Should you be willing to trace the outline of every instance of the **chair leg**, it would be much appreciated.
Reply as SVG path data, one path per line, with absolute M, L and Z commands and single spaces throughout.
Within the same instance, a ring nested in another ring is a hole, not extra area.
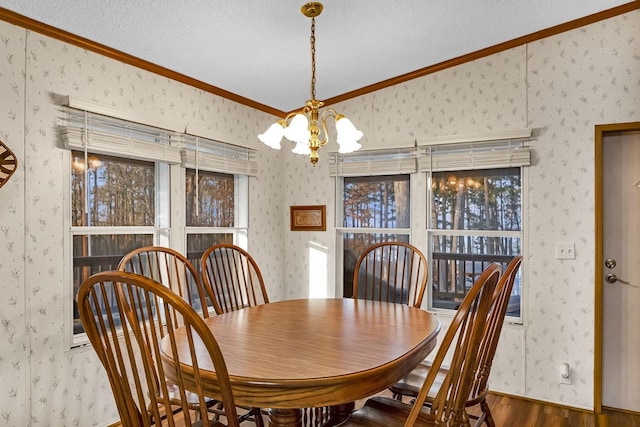
M 495 427 L 495 423 L 492 417 L 490 409 L 485 399 L 484 399 L 480 402 L 480 406 L 484 416 L 484 421 L 487 425 L 489 427 Z
M 264 420 L 263 422 L 262 412 L 260 408 L 250 408 L 241 406 L 240 408 L 248 410 L 243 414 L 239 415 L 238 421 L 242 424 L 243 422 L 248 421 L 255 423 L 256 427 L 264 427 Z
M 259 409 L 261 408 L 255 408 L 256 413 L 255 416 L 255 421 L 256 427 L 264 427 L 263 417 L 262 416 L 262 411 Z

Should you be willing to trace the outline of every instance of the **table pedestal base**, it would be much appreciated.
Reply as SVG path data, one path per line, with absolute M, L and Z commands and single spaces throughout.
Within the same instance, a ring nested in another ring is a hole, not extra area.
M 302 427 L 302 409 L 274 409 L 269 409 L 268 427 Z

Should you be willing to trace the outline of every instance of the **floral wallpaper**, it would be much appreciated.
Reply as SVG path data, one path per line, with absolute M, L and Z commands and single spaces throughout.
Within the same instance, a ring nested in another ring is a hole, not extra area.
M 595 250 L 594 197 L 594 126 L 598 124 L 639 121 L 640 115 L 640 13 L 637 11 L 532 44 L 528 48 L 529 126 L 539 130 L 536 146 L 536 164 L 530 169 L 528 215 L 529 242 L 528 246 L 529 320 L 527 329 L 526 394 L 559 401 L 572 402 L 581 406 L 592 407 L 594 340 L 594 270 L 593 259 Z M 574 241 L 576 245 L 576 261 L 555 260 L 553 244 L 557 240 Z M 573 383 L 570 387 L 557 385 L 554 368 L 564 361 L 572 366 Z
M 372 148 L 406 143 L 431 137 L 533 128 L 533 164 L 524 173 L 529 196 L 524 201 L 526 222 L 523 279 L 525 284 L 523 325 L 505 325 L 491 375 L 491 389 L 516 395 L 588 409 L 593 409 L 594 321 L 594 126 L 598 124 L 639 121 L 640 114 L 640 11 L 629 13 L 407 82 L 347 101 L 333 107 L 347 116 L 364 132 L 363 146 Z M 317 173 L 327 165 L 322 156 L 317 171 L 298 158 L 287 158 L 286 198 L 294 204 L 311 204 L 326 197 L 327 212 L 334 212 L 335 181 L 327 178 L 327 172 Z M 307 292 L 298 280 L 309 275 L 308 265 L 293 257 L 303 253 L 318 236 L 298 236 L 290 232 L 287 238 L 286 297 L 305 297 Z M 555 241 L 575 241 L 576 260 L 556 260 Z M 573 380 L 571 385 L 557 383 L 559 364 L 571 364 Z M 418 208 L 412 213 L 413 230 L 425 229 L 425 213 Z M 425 194 L 425 179 L 418 176 L 412 197 Z M 413 232 L 414 243 L 426 248 L 426 233 Z M 331 220 L 325 239 L 335 239 Z M 450 321 L 442 316 L 443 328 Z
M 201 129 L 211 129 L 259 148 L 259 178 L 250 178 L 251 205 L 256 213 L 250 217 L 250 249 L 260 264 L 274 300 L 281 299 L 284 293 L 283 264 L 270 261 L 276 258 L 282 260 L 283 246 L 280 227 L 271 225 L 282 223 L 282 168 L 274 167 L 280 160 L 279 155 L 258 145 L 257 131 L 267 127 L 272 119 L 263 113 L 227 100 L 0 21 L 0 42 L 2 46 L 0 62 L 0 137 L 17 155 L 20 169 L 2 189 L 0 208 L 1 255 L 0 260 L 0 319 L 2 328 L 0 351 L 0 426 L 74 426 L 107 425 L 117 421 L 118 417 L 106 375 L 90 346 L 70 351 L 68 323 L 65 318 L 71 300 L 68 273 L 63 250 L 67 237 L 65 227 L 65 197 L 69 164 L 68 151 L 58 148 L 57 122 L 58 108 L 54 101 L 57 95 L 68 95 L 118 109 Z
M 263 113 L 176 82 L 0 21 L 0 137 L 18 156 L 19 170 L 0 191 L 0 373 L 0 426 L 106 426 L 118 419 L 106 376 L 90 347 L 69 350 L 66 315 L 70 296 L 63 250 L 67 237 L 65 227 L 65 199 L 68 161 L 65 151 L 57 147 L 55 95 L 69 95 L 111 107 L 193 127 L 214 130 L 253 145 L 259 150 L 258 176 L 250 180 L 250 250 L 260 264 L 272 300 L 333 295 L 335 271 L 335 180 L 329 177 L 326 150 L 316 168 L 298 155 L 261 147 L 254 136 L 268 127 L 273 118 Z M 534 158 L 527 177 L 524 318 L 523 325 L 506 325 L 492 372 L 491 386 L 498 391 L 589 409 L 593 404 L 593 255 L 594 251 L 593 132 L 594 124 L 638 121 L 640 85 L 639 10 L 353 99 L 336 106 L 365 132 L 364 146 L 378 147 L 438 136 L 527 128 L 534 128 Z M 290 232 L 289 205 L 327 204 L 327 232 Z M 576 242 L 576 260 L 555 260 L 554 242 L 559 239 Z M 558 385 L 557 366 L 564 361 L 573 367 L 573 384 Z M 424 213 L 414 208 L 415 229 L 424 228 Z M 425 180 L 418 179 L 412 195 L 425 194 Z M 426 236 L 417 236 L 418 244 L 426 244 Z
M 0 195 L 0 377 L 0 425 L 10 425 L 22 426 L 27 425 L 25 416 L 28 412 L 29 405 L 28 374 L 30 369 L 27 350 L 29 345 L 27 324 L 30 315 L 27 309 L 26 302 L 24 259 L 25 254 L 24 221 L 25 212 L 24 201 L 24 151 L 25 41 L 24 31 L 15 33 L 10 37 L 3 31 L 7 26 L 0 23 L 0 49 L 2 53 L 0 60 L 0 103 L 0 138 L 14 153 L 18 161 L 18 168 L 13 176 L 2 188 Z

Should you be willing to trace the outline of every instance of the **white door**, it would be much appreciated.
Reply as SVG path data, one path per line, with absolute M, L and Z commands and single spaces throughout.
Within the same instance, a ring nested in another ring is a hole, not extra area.
M 603 135 L 603 169 L 602 173 L 603 213 L 603 267 L 603 359 L 602 404 L 608 407 L 640 412 L 640 129 L 618 132 L 610 132 Z

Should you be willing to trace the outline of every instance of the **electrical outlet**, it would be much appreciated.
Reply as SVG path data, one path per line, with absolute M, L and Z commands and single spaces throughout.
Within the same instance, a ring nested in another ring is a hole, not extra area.
M 571 368 L 569 364 L 567 363 L 562 363 L 560 366 L 559 375 L 560 373 L 560 384 L 570 384 L 572 383 L 571 378 Z
M 556 242 L 556 259 L 576 259 L 575 252 L 575 242 Z

